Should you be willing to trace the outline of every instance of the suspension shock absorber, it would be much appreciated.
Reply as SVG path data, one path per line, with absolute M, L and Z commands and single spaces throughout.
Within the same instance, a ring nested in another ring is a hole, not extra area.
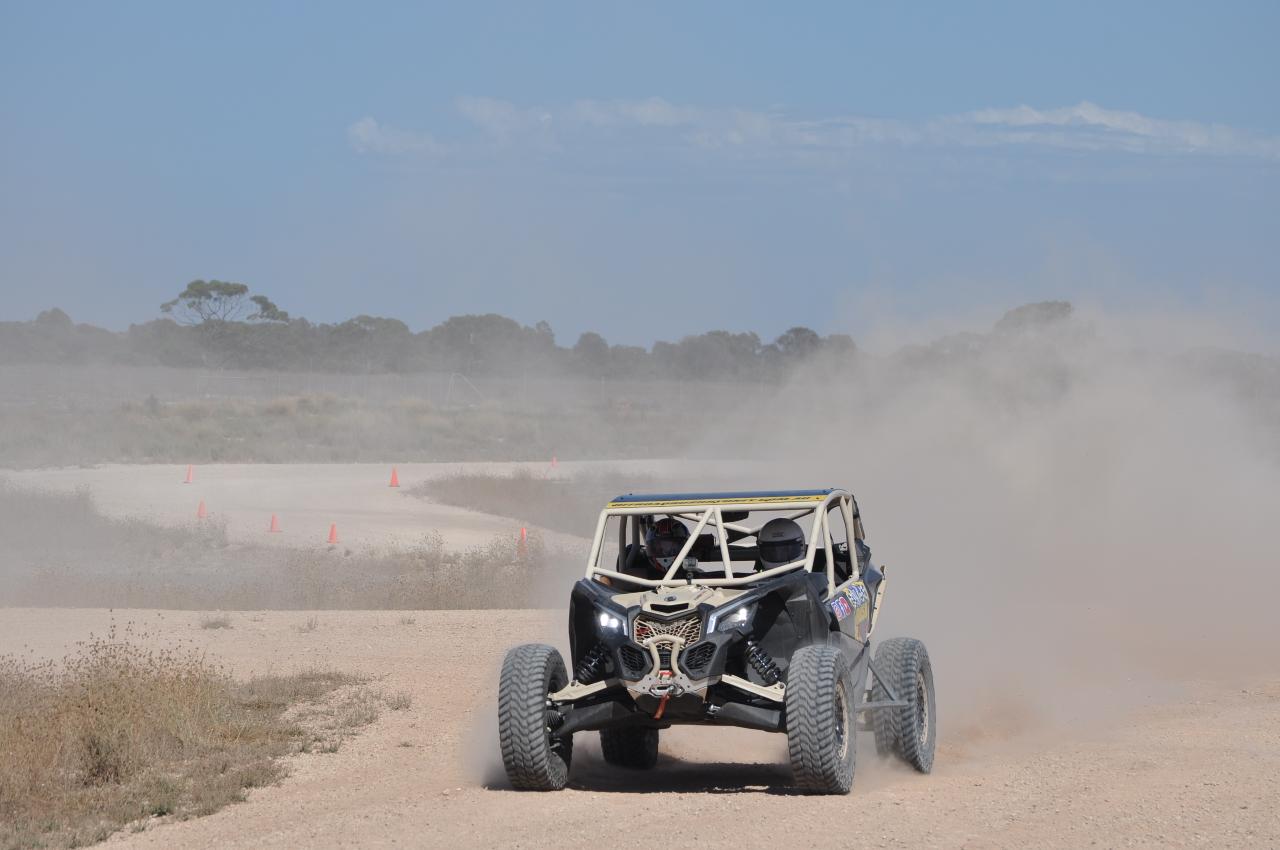
M 591 684 L 599 678 L 603 671 L 608 655 L 608 650 L 603 642 L 598 642 L 580 661 L 575 671 L 575 680 L 581 684 Z
M 776 684 L 781 678 L 780 670 L 769 654 L 752 639 L 747 639 L 746 644 L 746 654 L 751 665 L 764 681 L 768 685 Z

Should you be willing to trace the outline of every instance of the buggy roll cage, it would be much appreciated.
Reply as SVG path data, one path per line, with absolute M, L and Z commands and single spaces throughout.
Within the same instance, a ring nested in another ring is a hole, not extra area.
M 864 531 L 856 501 L 850 492 L 838 489 L 819 490 L 693 494 L 626 495 L 615 498 L 600 512 L 585 578 L 624 581 L 641 587 L 660 588 L 687 583 L 709 587 L 743 587 L 777 575 L 797 570 L 812 571 L 820 544 L 824 550 L 828 594 L 833 593 L 837 584 L 829 520 L 830 511 L 839 509 L 852 540 L 863 540 Z M 610 518 L 619 516 L 619 553 L 626 553 L 628 526 L 635 544 L 640 542 L 640 517 L 664 515 L 697 523 L 662 579 L 646 579 L 601 566 L 599 562 L 604 549 L 607 524 Z M 761 527 L 725 520 L 724 513 L 778 513 L 797 521 L 812 515 L 804 558 L 770 569 L 737 576 L 733 574 L 728 531 L 736 532 L 740 539 L 757 534 Z M 677 575 L 707 525 L 714 527 L 725 577 L 676 579 Z M 850 562 L 853 578 L 860 579 L 861 566 L 851 550 Z

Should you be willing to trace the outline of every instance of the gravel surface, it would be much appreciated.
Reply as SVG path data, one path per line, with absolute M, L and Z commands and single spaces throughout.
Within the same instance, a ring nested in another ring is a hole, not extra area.
M 670 461 L 613 461 L 601 462 L 521 463 L 319 464 L 219 464 L 194 466 L 192 484 L 183 484 L 187 468 L 173 465 L 102 465 L 97 467 L 0 471 L 2 475 L 20 486 L 65 492 L 87 489 L 99 510 L 110 517 L 137 517 L 171 526 L 195 521 L 199 502 L 204 501 L 210 521 L 225 522 L 230 541 L 304 548 L 325 546 L 330 526 L 336 523 L 340 544 L 359 551 L 417 544 L 427 532 L 439 532 L 447 548 L 459 550 L 487 544 L 497 536 L 518 534 L 519 521 L 407 496 L 407 490 L 420 482 L 461 472 L 507 475 L 519 469 L 547 475 L 571 475 L 578 469 L 642 470 L 648 475 L 691 466 Z M 581 540 L 565 534 L 544 531 L 544 540 L 568 542 Z M 272 513 L 279 517 L 282 532 L 268 533 Z M 388 486 L 393 465 L 398 473 L 400 488 Z
M 336 754 L 297 756 L 284 783 L 252 792 L 248 802 L 197 820 L 151 824 L 142 832 L 115 835 L 110 845 L 165 848 L 288 847 L 587 847 L 697 843 L 713 847 L 1280 847 L 1280 679 L 1272 674 L 1228 685 L 1189 678 L 1168 682 L 1158 697 L 1088 725 L 1001 729 L 995 718 L 981 734 L 942 727 L 935 772 L 927 777 L 875 758 L 869 734 L 861 734 L 855 790 L 850 797 L 820 798 L 791 795 L 782 737 L 744 731 L 679 729 L 664 733 L 658 768 L 646 774 L 606 769 L 587 734 L 576 751 L 570 789 L 549 795 L 505 790 L 493 737 L 496 670 L 509 643 L 563 639 L 563 611 L 317 612 L 314 630 L 300 629 L 311 615 L 306 612 L 230 612 L 230 629 L 202 630 L 199 612 L 0 609 L 0 648 L 56 657 L 89 633 L 129 621 L 158 643 L 193 642 L 241 676 L 321 664 L 377 677 L 374 686 L 411 695 L 408 710 L 389 712 Z M 940 714 L 945 720 L 947 693 L 939 693 Z

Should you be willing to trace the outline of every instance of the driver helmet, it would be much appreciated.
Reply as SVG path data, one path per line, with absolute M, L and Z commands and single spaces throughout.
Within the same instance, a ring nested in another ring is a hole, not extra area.
M 669 569 L 690 535 L 686 526 L 678 520 L 670 517 L 662 517 L 649 526 L 645 540 L 645 550 L 655 569 L 664 573 Z
M 757 534 L 757 544 L 759 556 L 762 566 L 766 569 L 778 567 L 800 559 L 805 551 L 805 540 L 803 531 L 795 521 L 785 518 L 776 518 L 767 522 Z

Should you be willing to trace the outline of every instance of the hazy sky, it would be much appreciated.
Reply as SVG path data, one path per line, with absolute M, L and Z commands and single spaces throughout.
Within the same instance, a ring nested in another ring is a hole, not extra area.
M 328 4 L 2 3 L 0 13 L 0 319 L 29 318 L 48 305 L 113 328 L 148 319 L 191 278 L 241 280 L 294 313 L 325 322 L 365 313 L 401 317 L 418 330 L 459 312 L 501 312 L 528 324 L 546 318 L 567 345 L 585 328 L 634 344 L 720 327 L 772 336 L 794 323 L 857 334 L 884 317 L 905 321 L 974 315 L 1038 298 L 1063 297 L 1129 311 L 1147 303 L 1243 315 L 1280 327 L 1280 3 L 1246 3 L 979 3 L 810 5 L 797 12 L 785 4 Z

